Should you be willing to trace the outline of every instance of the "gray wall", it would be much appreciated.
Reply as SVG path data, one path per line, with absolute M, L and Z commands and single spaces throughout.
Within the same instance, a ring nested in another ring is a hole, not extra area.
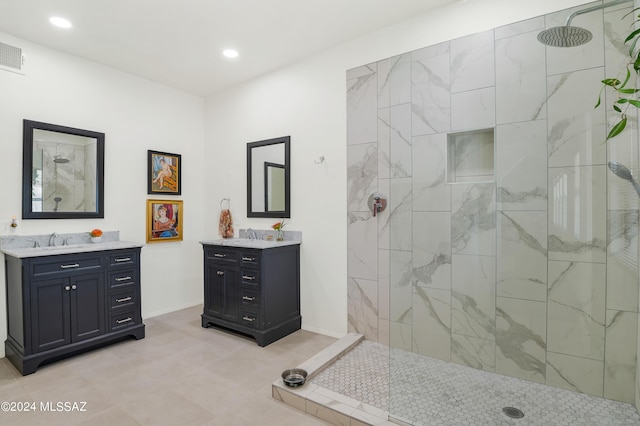
M 616 76 L 625 60 L 623 42 L 631 21 L 622 17 L 632 9 L 630 4 L 579 16 L 572 23 L 588 28 L 595 36 L 589 44 L 569 49 L 547 48 L 535 39 L 541 29 L 562 24 L 570 12 L 563 11 L 435 45 L 353 69 L 348 72 L 348 300 L 349 328 L 371 339 L 433 357 L 497 373 L 631 403 L 635 401 L 638 328 L 638 198 L 629 184 L 614 176 L 605 165 L 613 160 L 623 163 L 638 177 L 638 132 L 635 118 L 629 130 L 605 144 L 606 122 L 615 117 L 602 106 L 594 110 L 603 77 Z M 469 151 L 456 151 L 456 162 L 469 173 L 455 183 L 448 183 L 448 133 L 489 128 L 495 132 L 494 147 L 487 143 L 469 144 Z M 377 191 L 389 195 L 389 207 L 375 218 L 365 205 L 370 194 Z M 487 158 L 487 150 L 494 150 L 493 165 L 484 164 L 474 176 L 474 166 L 464 166 L 466 159 Z M 486 167 L 492 168 L 493 177 L 486 177 Z

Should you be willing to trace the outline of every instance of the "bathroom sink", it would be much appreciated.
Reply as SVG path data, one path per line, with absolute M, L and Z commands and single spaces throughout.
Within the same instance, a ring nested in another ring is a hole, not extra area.
M 142 244 L 124 241 L 116 240 L 99 243 L 81 243 L 64 245 L 48 246 L 33 247 L 34 239 L 26 239 L 31 247 L 4 247 L 0 246 L 0 251 L 5 254 L 18 258 L 23 258 L 49 256 L 100 251 L 120 249 L 125 249 L 135 247 L 142 247 Z
M 258 239 L 234 238 L 236 239 L 224 239 L 214 242 L 219 245 L 226 246 L 242 247 L 251 248 L 264 248 L 273 247 L 283 243 L 284 242 L 262 240 Z
M 206 245 L 212 245 L 232 247 L 237 247 L 259 249 L 263 249 L 293 245 L 297 245 L 301 243 L 300 241 L 291 240 L 279 241 L 242 238 L 232 238 L 228 239 L 221 239 L 209 241 L 200 241 L 201 244 Z
M 86 248 L 91 246 L 93 245 L 88 243 L 86 244 L 78 244 L 68 245 L 50 246 L 38 247 L 34 247 L 33 250 L 52 251 L 77 250 L 76 249 L 82 248 Z

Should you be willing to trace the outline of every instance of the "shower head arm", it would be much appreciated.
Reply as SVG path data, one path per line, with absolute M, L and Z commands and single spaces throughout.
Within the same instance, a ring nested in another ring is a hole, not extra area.
M 588 13 L 599 10 L 618 5 L 624 3 L 632 1 L 633 0 L 614 0 L 614 1 L 584 9 L 573 12 L 566 20 L 565 26 L 570 26 L 571 21 L 577 16 L 583 14 Z

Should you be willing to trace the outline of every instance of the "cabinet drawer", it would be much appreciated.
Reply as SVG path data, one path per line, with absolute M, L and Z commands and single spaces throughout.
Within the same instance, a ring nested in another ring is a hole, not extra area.
M 260 261 L 260 256 L 258 253 L 254 252 L 241 252 L 241 261 L 242 265 L 252 266 L 255 267 L 259 267 Z
M 111 315 L 110 319 L 110 323 L 109 327 L 111 331 L 115 331 L 124 328 L 137 324 L 137 319 L 136 310 L 132 308 L 133 309 L 126 310 L 122 312 L 117 314 Z
M 241 324 L 245 326 L 252 327 L 259 327 L 259 318 L 257 313 L 249 311 L 244 311 L 243 309 L 241 319 Z
M 245 288 L 241 288 L 241 304 L 245 307 L 253 308 L 257 310 L 259 306 L 259 294 L 257 291 Z
M 124 307 L 131 307 L 135 305 L 137 301 L 136 298 L 136 293 L 134 288 L 130 288 L 132 289 L 125 291 L 116 293 L 110 295 L 110 309 L 120 309 Z
M 109 255 L 109 267 L 122 267 L 134 265 L 136 264 L 137 257 L 135 251 L 124 251 L 116 253 Z
M 88 257 L 84 258 L 72 257 L 59 257 L 56 259 L 52 259 L 45 261 L 37 261 L 33 262 L 32 266 L 33 276 L 63 272 L 68 273 L 74 271 L 82 270 L 83 271 L 101 268 L 101 257 Z
M 241 280 L 242 284 L 246 284 L 254 286 L 256 286 L 260 284 L 260 275 L 259 271 L 255 270 L 247 269 L 241 269 Z
M 109 279 L 108 284 L 111 289 L 121 288 L 135 284 L 136 269 L 124 269 L 116 271 L 112 272 L 109 272 Z
M 221 248 L 216 246 L 212 246 L 207 248 L 206 252 L 206 258 L 212 260 L 230 262 L 237 262 L 238 252 L 231 249 Z

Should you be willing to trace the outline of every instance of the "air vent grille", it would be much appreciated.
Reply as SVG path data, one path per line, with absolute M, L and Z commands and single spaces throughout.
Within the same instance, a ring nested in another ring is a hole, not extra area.
M 0 69 L 19 73 L 24 75 L 24 56 L 21 48 L 10 45 L 0 42 Z

